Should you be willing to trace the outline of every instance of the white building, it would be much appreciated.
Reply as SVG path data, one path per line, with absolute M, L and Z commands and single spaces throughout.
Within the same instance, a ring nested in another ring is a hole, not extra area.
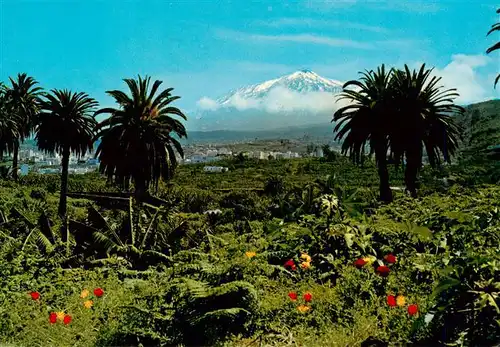
M 317 147 L 314 154 L 315 156 L 320 158 L 323 157 L 324 153 L 323 155 L 323 151 L 321 147 Z
M 232 155 L 232 151 L 228 150 L 230 149 L 225 148 L 221 148 L 218 150 L 218 154 L 221 155 Z
M 206 156 L 209 157 L 214 157 L 218 155 L 218 151 L 216 150 L 214 150 L 210 149 L 209 151 L 208 149 Z
M 209 173 L 218 172 L 227 172 L 228 170 L 228 168 L 227 167 L 213 166 L 205 166 L 204 168 L 204 172 L 211 172 Z

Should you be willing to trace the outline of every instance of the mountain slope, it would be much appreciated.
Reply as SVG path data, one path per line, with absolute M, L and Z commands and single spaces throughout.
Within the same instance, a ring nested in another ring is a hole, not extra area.
M 463 137 L 461 146 L 463 151 L 471 155 L 475 155 L 491 146 L 500 145 L 500 100 L 497 99 L 470 105 L 466 107 L 466 111 L 464 115 L 457 118 L 457 123 L 462 127 L 463 131 L 462 135 Z
M 302 126 L 329 122 L 336 107 L 335 97 L 342 89 L 342 82 L 325 78 L 309 70 L 303 70 L 258 84 L 243 87 L 232 91 L 216 100 L 210 100 L 209 106 L 197 112 L 188 126 L 190 130 L 266 130 L 280 128 L 287 126 Z
M 490 100 L 492 101 L 483 102 L 466 106 L 466 111 L 464 115 L 457 118 L 456 121 L 463 129 L 463 140 L 460 146 L 462 150 L 474 155 L 490 146 L 500 144 L 500 100 Z M 276 139 L 285 138 L 294 139 L 305 138 L 327 140 L 333 140 L 333 126 L 330 122 L 321 124 L 283 127 L 274 129 L 256 130 L 245 130 L 189 131 L 187 143 L 213 142 L 217 142 L 221 143 L 259 139 Z
M 288 75 L 286 75 L 276 79 L 266 81 L 262 83 L 244 87 L 237 89 L 218 99 L 217 102 L 221 105 L 230 105 L 232 99 L 236 96 L 249 99 L 252 98 L 257 99 L 261 99 L 267 96 L 273 89 L 282 88 L 301 93 L 322 92 L 339 93 L 342 89 L 342 82 L 325 78 L 309 70 L 301 70 Z

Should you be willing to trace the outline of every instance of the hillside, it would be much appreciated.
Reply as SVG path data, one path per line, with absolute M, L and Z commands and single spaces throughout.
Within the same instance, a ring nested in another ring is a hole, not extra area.
M 202 131 L 190 131 L 186 142 L 190 144 L 197 143 L 222 143 L 248 141 L 261 140 L 290 139 L 313 140 L 333 140 L 333 126 L 328 124 L 319 124 L 317 125 L 286 127 L 270 130 L 250 130 L 246 131 L 228 130 Z
M 475 155 L 487 149 L 488 147 L 500 144 L 500 100 L 497 99 L 470 105 L 466 107 L 466 113 L 458 119 L 458 123 L 463 129 L 463 136 L 462 149 L 465 155 Z

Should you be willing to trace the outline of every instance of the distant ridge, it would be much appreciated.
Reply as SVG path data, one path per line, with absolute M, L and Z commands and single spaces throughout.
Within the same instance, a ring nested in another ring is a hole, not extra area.
M 265 140 L 288 139 L 313 139 L 322 140 L 326 139 L 333 140 L 333 126 L 330 124 L 314 124 L 316 125 L 300 126 L 293 126 L 280 128 L 269 130 L 251 130 L 247 131 L 229 130 L 197 131 L 188 131 L 188 140 L 184 140 L 181 142 L 188 144 L 217 143 L 224 143 L 244 141 Z

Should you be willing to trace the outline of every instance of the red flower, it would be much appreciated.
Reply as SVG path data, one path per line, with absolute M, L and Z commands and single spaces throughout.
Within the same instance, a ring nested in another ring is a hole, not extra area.
M 384 258 L 388 263 L 392 264 L 396 263 L 397 259 L 397 257 L 392 254 L 387 254 Z
M 51 324 L 55 324 L 57 321 L 57 314 L 53 312 L 51 313 L 50 313 L 49 317 L 49 321 Z
M 388 295 L 387 298 L 387 304 L 392 307 L 395 307 L 397 304 L 396 299 L 394 295 Z
M 40 293 L 35 291 L 36 292 L 31 292 L 30 295 L 33 300 L 38 300 L 40 297 Z
M 73 318 L 69 315 L 65 315 L 63 321 L 64 324 L 67 325 L 71 323 L 72 319 Z
M 308 292 L 306 292 L 303 297 L 305 301 L 306 302 L 310 302 L 312 299 L 312 294 Z
M 383 277 L 387 277 L 388 276 L 390 271 L 389 267 L 383 265 L 378 267 L 377 267 L 376 271 L 379 275 Z
M 104 293 L 104 292 L 102 288 L 98 288 L 94 289 L 94 295 L 98 297 L 101 297 Z
M 295 292 L 289 292 L 288 294 L 289 298 L 293 301 L 296 301 L 298 296 L 297 297 L 297 293 Z
M 364 259 L 360 258 L 358 259 L 354 262 L 354 265 L 359 269 L 363 267 L 367 263 Z
M 284 266 L 285 268 L 289 267 L 290 269 L 294 271 L 296 270 L 296 266 L 293 260 L 294 259 L 289 259 L 289 260 L 285 262 Z
M 410 305 L 409 305 L 407 310 L 409 315 L 412 316 L 417 314 L 418 312 L 418 306 L 416 304 L 412 304 Z

